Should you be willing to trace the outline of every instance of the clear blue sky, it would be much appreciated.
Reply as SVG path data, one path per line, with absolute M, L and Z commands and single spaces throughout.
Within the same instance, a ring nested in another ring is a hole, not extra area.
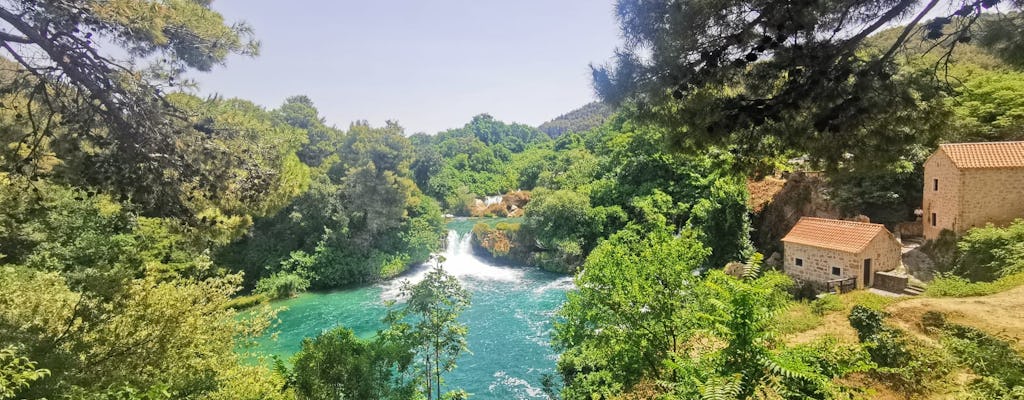
M 252 25 L 262 45 L 259 58 L 232 57 L 226 66 L 193 77 L 201 84 L 200 92 L 248 99 L 273 109 L 289 96 L 299 94 L 310 96 L 329 123 L 345 129 L 351 121 L 365 119 L 378 126 L 388 119 L 398 120 L 408 133 L 437 131 L 462 126 L 474 115 L 487 112 L 501 120 L 536 125 L 595 99 L 588 64 L 609 61 L 620 38 L 611 0 L 366 0 L 322 1 L 217 0 L 212 5 L 230 21 L 244 20 Z

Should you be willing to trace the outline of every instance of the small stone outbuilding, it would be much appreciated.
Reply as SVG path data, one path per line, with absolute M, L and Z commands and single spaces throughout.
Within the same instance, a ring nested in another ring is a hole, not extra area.
M 1008 224 L 1017 218 L 1024 218 L 1024 141 L 1008 142 L 966 143 L 943 144 L 924 163 L 924 186 L 922 207 L 923 231 L 925 239 L 935 240 L 943 230 L 949 230 L 961 236 L 970 229 L 992 223 L 999 226 Z
M 871 223 L 819 218 L 803 217 L 782 240 L 784 247 L 784 272 L 799 282 L 810 282 L 820 289 L 825 289 L 828 283 L 841 281 L 854 282 L 856 288 L 872 287 L 875 272 L 890 271 L 899 267 L 901 260 L 901 246 L 893 234 L 886 229 L 884 225 Z

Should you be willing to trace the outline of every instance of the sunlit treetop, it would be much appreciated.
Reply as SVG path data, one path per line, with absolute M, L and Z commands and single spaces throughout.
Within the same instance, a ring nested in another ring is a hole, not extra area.
M 210 9 L 210 1 L 200 0 L 46 0 L 0 1 L 0 53 L 19 64 L 19 70 L 1 81 L 5 91 L 23 94 L 24 104 L 3 104 L 31 124 L 23 136 L 13 140 L 30 149 L 21 159 L 3 160 L 8 171 L 31 174 L 25 167 L 47 150 L 34 146 L 43 138 L 89 160 L 84 165 L 93 170 L 90 185 L 108 188 L 162 213 L 182 213 L 181 193 L 171 192 L 186 182 L 204 181 L 203 158 L 185 156 L 205 153 L 203 136 L 215 134 L 203 129 L 200 119 L 175 108 L 163 95 L 181 84 L 181 75 L 189 70 L 208 71 L 232 54 L 255 55 L 259 48 L 247 24 L 228 24 L 220 14 Z
M 763 152 L 791 148 L 834 163 L 844 159 L 851 147 L 883 149 L 909 140 L 910 133 L 878 134 L 863 143 L 877 121 L 911 123 L 913 115 L 904 114 L 935 95 L 936 76 L 905 73 L 897 66 L 908 42 L 924 40 L 940 64 L 949 60 L 958 44 L 979 42 L 1013 66 L 1024 63 L 1020 31 L 1024 28 L 1019 1 L 994 0 L 956 1 L 948 9 L 949 15 L 926 20 L 942 10 L 939 0 L 850 0 L 828 1 L 800 0 L 619 0 L 615 6 L 624 41 L 613 63 L 594 68 L 594 83 L 602 99 L 613 103 L 634 102 L 649 120 L 681 128 L 678 145 L 702 147 L 711 144 L 730 144 L 742 151 Z M 872 35 L 901 24 L 895 39 L 881 46 L 867 46 Z

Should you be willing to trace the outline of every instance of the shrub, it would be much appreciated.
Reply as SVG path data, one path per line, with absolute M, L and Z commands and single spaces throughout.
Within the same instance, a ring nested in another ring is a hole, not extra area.
M 932 297 L 969 297 L 989 295 L 1005 291 L 1019 286 L 1024 285 L 1024 272 L 1022 272 L 1000 278 L 992 282 L 971 282 L 964 278 L 950 274 L 942 274 L 933 280 L 926 289 L 925 294 Z
M 838 311 L 843 309 L 844 307 L 838 296 L 827 294 L 810 303 L 811 310 L 816 315 L 820 316 L 825 314 L 830 311 Z
M 957 275 L 976 282 L 981 281 L 987 282 L 1019 272 L 1024 272 L 1024 220 L 1018 219 L 1009 226 L 1004 228 L 996 227 L 990 224 L 985 227 L 972 229 L 957 243 L 958 256 L 953 272 Z
M 850 324 L 858 332 L 858 337 L 870 355 L 872 361 L 879 367 L 873 372 L 876 377 L 895 389 L 908 394 L 916 394 L 927 392 L 935 382 L 940 382 L 951 370 L 951 364 L 948 355 L 941 349 L 934 348 L 914 340 L 902 331 L 885 325 L 884 320 L 887 313 L 858 305 L 851 310 L 849 318 Z
M 308 289 L 310 285 L 310 281 L 296 273 L 286 272 L 278 272 L 274 274 L 259 280 L 254 291 L 255 294 L 263 295 L 271 299 L 281 299 L 291 297 Z
M 233 298 L 225 303 L 224 307 L 225 309 L 242 310 L 253 307 L 265 301 L 269 300 L 267 296 L 262 294 L 253 294 L 255 295 L 244 296 L 240 296 Z
M 960 362 L 971 368 L 973 372 L 982 377 L 990 377 L 995 379 L 1002 385 L 993 385 L 997 387 L 1001 386 L 1007 389 L 1024 389 L 1024 357 L 1014 349 L 1010 343 L 971 327 L 954 324 L 947 324 L 944 329 L 943 344 Z

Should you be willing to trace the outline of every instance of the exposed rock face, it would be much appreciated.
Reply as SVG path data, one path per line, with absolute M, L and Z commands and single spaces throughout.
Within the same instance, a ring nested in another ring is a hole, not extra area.
M 839 219 L 842 214 L 834 204 L 829 200 L 827 183 L 823 179 L 815 174 L 798 172 L 789 175 L 780 189 L 774 192 L 769 201 L 756 206 L 752 221 L 755 231 L 752 236 L 754 243 L 763 254 L 770 254 L 781 249 L 780 240 L 796 223 L 803 216 Z
M 521 217 L 526 204 L 530 201 L 530 191 L 518 191 L 510 192 L 502 196 L 495 196 L 489 197 L 487 201 L 480 199 L 476 199 L 470 210 L 470 215 L 476 217 L 489 217 L 493 216 L 502 217 Z M 496 199 L 500 197 L 500 201 Z

